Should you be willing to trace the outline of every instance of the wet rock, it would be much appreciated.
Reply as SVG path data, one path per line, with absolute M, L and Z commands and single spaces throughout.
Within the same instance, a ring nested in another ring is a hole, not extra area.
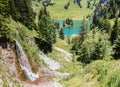
M 3 82 L 1 78 L 0 79 L 0 87 L 4 86 L 3 85 Z

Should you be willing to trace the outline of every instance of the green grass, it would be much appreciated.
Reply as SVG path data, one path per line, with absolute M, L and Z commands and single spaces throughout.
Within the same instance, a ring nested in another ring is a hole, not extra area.
M 13 41 L 15 39 L 16 40 L 20 43 L 23 48 L 25 52 L 28 57 L 29 60 L 32 59 L 36 62 L 38 66 L 40 66 L 42 62 L 39 57 L 38 54 L 39 54 L 39 50 L 37 46 L 34 41 L 34 37 L 38 36 L 37 35 L 37 32 L 34 30 L 30 30 L 19 22 L 14 21 L 12 18 L 9 19 L 10 23 L 8 24 L 10 29 L 12 29 L 13 33 L 12 31 Z
M 91 14 L 93 13 L 93 10 L 86 8 L 87 5 L 86 0 L 82 0 L 82 4 L 83 8 L 81 8 L 76 4 L 75 4 L 72 2 L 71 2 L 68 10 L 64 9 L 64 5 L 68 3 L 67 2 L 70 0 L 53 0 L 51 1 L 57 3 L 53 6 L 49 6 L 48 9 L 48 10 L 50 14 L 53 19 L 62 19 L 71 18 L 77 20 L 82 20 L 84 16 L 88 16 L 86 15 Z
M 57 61 L 61 63 L 62 64 L 63 64 L 67 63 L 65 59 L 66 56 L 67 55 L 55 49 L 53 45 L 53 47 L 52 52 L 47 54 L 48 56 Z M 70 45 L 68 45 L 65 41 L 58 38 L 57 37 L 57 41 L 54 45 L 58 47 L 67 51 L 71 50 L 70 49 Z M 68 58 L 71 59 L 71 57 Z
M 56 46 L 65 50 L 69 51 L 71 47 L 70 46 L 66 41 L 59 38 L 57 38 L 57 42 L 55 43 L 55 47 Z
M 73 3 L 73 0 L 50 0 L 54 3 L 56 4 L 52 6 L 48 6 L 47 9 L 49 11 L 51 18 L 55 20 L 58 19 L 63 19 L 70 18 L 76 20 L 82 20 L 84 16 L 90 15 L 93 14 L 95 7 L 96 6 L 93 6 L 93 4 L 95 0 L 92 0 L 91 1 L 91 7 L 92 7 L 94 8 L 92 9 L 88 9 L 87 6 L 87 1 L 86 0 L 82 0 L 81 3 L 81 4 L 83 8 L 81 8 L 76 4 Z M 41 9 L 42 6 L 41 3 L 39 3 L 35 1 L 33 1 L 33 7 L 34 11 L 38 14 L 40 9 Z M 71 1 L 70 4 L 69 8 L 67 9 L 68 10 L 64 9 L 64 6 L 70 1 Z M 38 20 L 37 16 L 35 21 L 37 24 L 37 18 Z M 100 1 L 98 0 L 95 1 L 97 1 L 96 4 Z
M 65 54 L 60 52 L 53 48 L 52 53 L 48 53 L 47 55 L 54 60 L 55 60 L 62 64 L 66 63 L 65 59 L 66 55 Z
M 62 82 L 65 86 L 66 87 L 119 87 L 120 85 L 120 74 L 119 76 L 120 70 L 120 60 L 115 60 L 117 61 L 113 60 L 109 61 L 108 61 L 99 60 L 95 61 L 82 68 L 78 68 L 80 69 L 77 68 L 77 69 L 78 71 L 75 72 L 71 75 L 75 75 L 73 76 L 72 77 L 67 79 L 63 79 Z M 74 67 L 73 72 L 74 70 L 74 69 L 76 70 Z

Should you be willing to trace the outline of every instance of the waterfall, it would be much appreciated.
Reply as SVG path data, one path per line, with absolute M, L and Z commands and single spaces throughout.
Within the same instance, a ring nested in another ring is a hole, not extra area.
M 19 62 L 21 67 L 28 79 L 32 80 L 32 81 L 39 77 L 38 74 L 36 74 L 32 72 L 30 64 L 26 55 L 23 49 L 22 50 L 22 46 L 18 43 L 19 42 L 15 40 L 16 44 L 16 49 Z

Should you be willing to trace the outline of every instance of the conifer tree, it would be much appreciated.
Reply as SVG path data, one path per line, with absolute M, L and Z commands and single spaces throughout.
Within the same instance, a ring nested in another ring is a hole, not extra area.
M 43 7 L 40 11 L 39 16 L 38 29 L 38 33 L 40 38 L 42 38 L 47 42 L 50 44 L 54 44 L 56 41 L 56 29 L 53 22 L 50 17 L 45 7 L 43 10 Z
M 119 30 L 119 35 L 118 35 L 116 40 L 115 43 L 115 47 L 112 49 L 115 51 L 114 56 L 115 59 L 120 59 L 120 32 Z
M 0 14 L 6 17 L 8 17 L 8 7 L 9 9 L 8 4 L 8 0 L 0 0 Z
M 11 31 L 7 24 L 9 22 L 5 21 L 7 20 L 5 19 L 9 17 L 8 8 L 8 0 L 0 0 L 0 39 L 2 37 L 6 38 L 10 38 L 11 36 Z
M 80 40 L 83 42 L 85 38 L 87 32 L 88 26 L 86 21 L 85 18 L 84 18 L 82 22 L 81 30 L 80 35 Z M 81 44 L 81 43 L 80 42 L 80 44 Z
M 120 28 L 120 24 L 118 20 L 118 18 L 116 18 L 113 28 L 111 32 L 110 40 L 112 45 L 114 44 L 114 43 L 117 38 Z
M 65 37 L 63 28 L 60 29 L 59 37 L 60 37 L 63 41 Z
M 115 25 L 113 26 L 113 30 L 112 30 L 110 39 L 111 43 L 111 44 L 115 46 L 113 49 L 114 53 L 113 57 L 116 59 L 120 59 L 120 22 L 118 21 L 118 17 L 115 21 Z
M 35 24 L 34 21 L 35 17 L 35 13 L 34 13 L 31 5 L 32 1 L 33 0 L 9 0 L 9 9 L 10 11 L 9 12 L 14 20 L 18 21 L 25 25 L 26 26 L 30 29 L 31 29 L 35 28 Z
M 7 23 L 9 22 L 6 22 L 6 18 L 0 14 L 0 39 L 2 37 L 12 39 L 12 34 L 11 36 L 12 31 L 11 30 L 8 26 Z

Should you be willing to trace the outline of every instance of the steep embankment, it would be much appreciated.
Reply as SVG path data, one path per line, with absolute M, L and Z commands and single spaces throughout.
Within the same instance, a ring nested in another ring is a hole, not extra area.
M 38 75 L 41 77 L 33 82 L 29 81 L 24 84 L 24 87 L 30 87 L 28 86 L 36 87 L 40 87 L 38 86 L 43 87 L 63 87 L 63 85 L 59 83 L 57 78 L 56 77 L 62 78 L 67 76 L 70 74 L 68 73 L 63 73 L 55 71 L 56 70 L 60 68 L 61 67 L 60 63 L 56 61 L 51 58 L 46 56 L 45 54 L 41 52 L 39 55 L 40 55 L 40 58 L 44 60 L 44 61 L 48 66 L 48 68 L 46 67 L 45 66 L 44 64 L 43 67 L 40 68 L 38 72 Z
M 47 76 L 48 77 L 53 76 L 61 78 L 65 77 L 69 75 L 69 73 L 63 73 L 55 71 L 56 70 L 61 68 L 59 67 L 63 66 L 58 62 L 49 57 L 44 54 L 45 53 L 40 52 L 39 57 L 40 55 L 41 60 L 42 58 L 46 64 L 47 64 L 48 68 L 44 67 L 40 68 L 39 73 L 41 76 Z M 40 82 L 38 85 L 38 86 L 45 87 L 62 87 L 64 86 L 60 84 L 56 78 L 52 78 L 51 80 L 47 81 L 45 81 L 45 82 L 41 84 Z M 61 48 L 62 51 L 66 52 L 68 51 L 66 51 L 62 49 Z M 66 54 L 71 54 L 69 52 Z
M 1 79 L 0 77 L 1 86 L 8 85 L 8 86 L 12 84 L 14 86 L 20 85 L 20 87 L 22 87 L 22 85 L 26 87 L 32 86 L 32 85 L 36 87 L 38 86 L 42 87 L 43 86 L 48 87 L 46 86 L 50 87 L 54 85 L 57 87 L 61 87 L 57 80 L 52 77 L 58 77 L 62 78 L 69 74 L 65 73 L 62 73 L 54 71 L 52 71 L 49 69 L 45 67 L 47 67 L 46 64 L 48 64 L 48 67 L 52 67 L 51 69 L 59 69 L 61 65 L 61 62 L 56 61 L 54 58 L 50 57 L 47 57 L 44 53 L 40 59 L 39 52 L 39 51 L 34 41 L 34 37 L 37 36 L 36 32 L 31 30 L 30 30 L 26 27 L 20 23 L 15 21 L 11 18 L 7 19 L 5 19 L 9 21 L 9 23 L 8 25 L 11 30 L 12 39 L 16 39 L 18 41 L 22 48 L 25 54 L 23 54 L 23 52 L 19 52 L 22 50 L 18 50 L 18 55 L 17 56 L 15 51 L 18 49 L 15 50 L 13 46 L 12 50 L 9 46 L 7 49 L 3 49 L 5 50 L 4 54 L 1 47 L 1 58 L 0 62 L 1 62 L 0 66 L 1 72 Z M 27 73 L 25 68 L 21 67 L 20 68 L 20 61 L 18 61 L 18 58 L 16 58 L 20 56 L 24 58 L 25 57 L 28 59 L 28 62 L 26 62 L 23 60 L 25 62 L 21 62 L 21 63 L 25 63 L 22 65 L 24 65 L 29 62 L 28 67 L 30 63 L 32 72 L 35 71 L 39 76 L 39 78 L 34 81 L 26 81 L 27 78 L 26 77 L 24 73 Z M 61 57 L 63 61 L 67 61 L 63 58 L 67 55 L 59 51 L 56 51 L 59 53 L 55 53 L 55 56 L 57 56 L 58 59 L 61 59 Z M 45 57 L 47 61 L 44 63 L 43 64 L 42 59 L 45 59 Z M 50 54 L 54 56 L 54 53 L 53 52 Z M 16 73 L 13 77 L 13 74 L 15 71 Z M 57 50 L 53 49 L 54 52 L 57 52 L 55 51 Z M 5 62 L 11 62 L 10 64 Z M 24 56 L 26 53 L 27 57 L 25 56 Z M 56 54 L 60 54 L 60 56 L 59 56 Z M 13 62 L 12 60 L 17 60 Z M 63 57 L 61 56 L 62 54 L 63 56 Z M 9 73 L 10 71 L 11 73 L 11 74 Z M 13 82 L 17 81 L 16 82 L 16 83 Z M 4 63 L 3 61 L 4 59 Z M 6 79 L 7 77 L 7 81 Z M 15 46 L 15 43 L 14 44 Z M 12 54 L 11 53 L 12 51 Z M 12 56 L 12 59 L 11 57 Z M 12 67 L 9 67 L 10 66 Z M 44 67 L 41 67 L 42 66 Z M 18 79 L 19 78 L 21 79 Z M 20 55 L 19 54 L 20 53 Z
M 18 67 L 17 62 L 16 55 L 15 51 L 11 47 L 9 44 L 7 49 L 2 49 L 1 45 L 0 48 L 0 87 L 11 87 L 15 86 L 13 87 L 20 86 L 21 87 L 22 86 L 22 82 L 20 80 L 19 78 L 18 80 L 20 73 L 23 71 L 19 72 L 18 71 Z
M 110 61 L 97 60 L 78 70 L 78 72 L 74 74 L 74 75 L 66 80 L 63 80 L 63 84 L 65 84 L 65 87 L 119 87 L 120 85 L 120 60 L 116 60 L 118 61 L 114 60 Z
M 59 83 L 57 78 L 56 77 L 62 78 L 67 76 L 70 74 L 68 73 L 63 73 L 55 71 L 55 70 L 60 68 L 61 67 L 60 63 L 47 56 L 43 53 L 42 52 L 39 54 L 40 58 L 44 60 L 44 62 L 48 65 L 48 69 L 43 63 L 42 67 L 39 67 L 37 74 L 39 75 L 39 78 L 33 81 L 28 80 L 23 82 L 20 81 L 20 79 L 16 79 L 20 76 L 25 73 L 26 77 L 27 75 L 29 79 L 31 79 L 28 74 L 32 72 L 30 71 L 29 70 L 30 64 L 28 67 L 27 65 L 28 73 L 25 68 L 22 68 L 27 66 L 25 65 L 30 63 L 28 62 L 24 63 L 24 67 L 23 65 L 22 67 L 23 62 L 25 62 L 27 57 L 23 55 L 26 55 L 24 54 L 23 54 L 23 50 L 20 49 L 22 49 L 20 45 L 20 43 L 19 45 L 17 41 L 17 56 L 14 49 L 14 44 L 12 48 L 11 48 L 9 44 L 7 49 L 2 49 L 2 47 L 0 48 L 1 52 L 1 59 L 0 66 L 0 70 L 2 70 L 1 75 L 2 79 L 0 79 L 1 86 L 5 87 L 4 86 L 4 85 L 9 86 L 15 86 L 19 85 L 24 87 L 62 87 L 64 86 Z M 22 59 L 18 57 L 21 57 L 21 55 L 23 59 L 26 59 L 24 60 L 20 60 Z M 22 66 L 20 72 L 18 69 L 21 68 L 19 67 Z M 14 82 L 14 81 L 16 81 L 15 85 Z M 19 62 L 16 61 L 19 60 Z M 63 50 L 62 48 L 61 50 Z M 69 52 L 68 54 L 70 54 Z M 30 75 L 31 77 L 31 74 Z

